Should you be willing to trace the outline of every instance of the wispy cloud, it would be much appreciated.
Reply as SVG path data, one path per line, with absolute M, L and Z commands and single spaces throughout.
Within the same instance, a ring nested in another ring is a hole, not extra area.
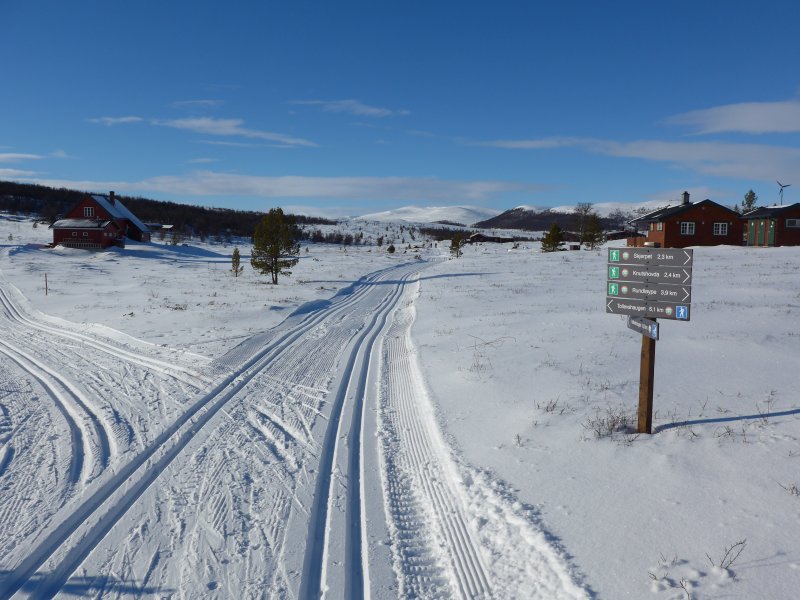
M 800 149 L 794 147 L 718 142 L 677 142 L 653 140 L 641 140 L 626 142 L 589 138 L 554 137 L 550 138 L 519 140 L 501 140 L 477 143 L 476 145 L 513 149 L 546 149 L 564 147 L 575 147 L 593 153 L 608 156 L 663 162 L 709 175 L 742 179 L 754 179 L 771 181 L 785 173 L 792 173 L 800 170 Z
M 792 100 L 779 102 L 756 102 L 732 104 L 692 111 L 673 116 L 665 120 L 666 124 L 692 127 L 695 134 L 726 133 L 742 133 L 755 134 L 800 132 L 800 101 Z
M 301 105 L 317 106 L 321 107 L 323 111 L 327 112 L 346 113 L 357 116 L 378 117 L 403 116 L 409 115 L 410 111 L 403 109 L 392 109 L 370 106 L 365 104 L 358 100 L 352 99 L 346 99 L 344 100 L 294 100 L 289 102 L 290 104 Z
M 170 106 L 174 108 L 213 108 L 222 105 L 224 101 L 216 99 L 199 99 L 195 100 L 190 100 L 176 101 L 171 103 Z
M 202 158 L 197 158 L 186 161 L 187 164 L 204 164 L 218 162 L 218 159 L 201 157 Z
M 162 120 L 153 120 L 151 124 L 210 135 L 240 137 L 264 140 L 292 146 L 317 147 L 316 143 L 303 138 L 294 137 L 282 134 L 246 128 L 242 119 L 189 118 L 184 119 Z
M 254 176 L 208 171 L 200 171 L 184 175 L 156 177 L 134 182 L 36 180 L 37 183 L 59 187 L 74 187 L 80 189 L 111 189 L 140 193 L 145 191 L 176 195 L 207 196 L 249 196 L 265 198 L 297 198 L 361 200 L 399 200 L 417 202 L 470 202 L 479 203 L 505 193 L 516 192 L 534 193 L 545 191 L 547 187 L 542 185 L 516 182 L 483 180 L 471 181 L 456 181 L 433 178 L 397 177 L 334 177 L 288 176 L 274 177 Z
M 44 156 L 36 154 L 18 153 L 0 153 L 0 163 L 14 163 L 21 162 L 29 160 L 37 160 L 45 158 Z
M 109 117 L 105 116 L 105 117 L 90 118 L 86 120 L 92 123 L 101 124 L 107 126 L 111 126 L 123 124 L 142 122 L 144 118 L 137 116 Z
M 75 157 L 71 155 L 70 155 L 65 151 L 62 149 L 58 149 L 51 154 L 51 157 L 55 158 L 66 159 L 74 159 Z
M 0 178 L 7 178 L 11 179 L 15 178 L 30 177 L 36 175 L 35 171 L 20 170 L 14 169 L 4 169 L 0 168 Z

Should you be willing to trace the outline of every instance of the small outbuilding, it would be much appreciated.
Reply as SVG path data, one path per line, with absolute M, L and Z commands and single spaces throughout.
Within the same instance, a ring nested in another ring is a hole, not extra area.
M 102 220 L 68 218 L 59 220 L 52 225 L 53 233 L 53 245 L 60 245 L 73 248 L 94 249 L 101 249 L 116 245 L 120 246 L 124 245 L 124 238 L 122 230 L 114 220 Z
M 647 226 L 647 240 L 633 239 L 636 246 L 645 244 L 660 247 L 683 248 L 688 246 L 743 245 L 743 222 L 740 215 L 733 210 L 708 199 L 691 204 L 688 192 L 683 192 L 683 201 L 680 205 L 662 208 L 630 221 L 631 226 Z
M 800 203 L 787 206 L 760 207 L 745 214 L 741 217 L 746 223 L 745 233 L 748 246 L 795 246 L 800 245 Z

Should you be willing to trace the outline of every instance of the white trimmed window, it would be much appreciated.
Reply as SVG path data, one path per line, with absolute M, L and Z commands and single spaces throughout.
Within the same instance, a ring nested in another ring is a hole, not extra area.
M 83 208 L 84 217 L 89 218 L 94 217 L 94 207 L 90 206 L 88 206 Z
M 789 228 L 800 228 L 800 219 L 786 219 L 786 227 Z
M 88 232 L 83 232 L 83 237 L 88 237 Z
M 74 231 L 70 234 L 74 237 L 77 237 L 77 232 Z
M 680 235 L 695 235 L 695 222 L 680 222 Z
M 658 231 L 663 231 L 663 222 L 658 222 L 656 225 L 657 232 Z
M 728 223 L 722 222 L 715 222 L 713 225 L 713 236 L 728 236 Z

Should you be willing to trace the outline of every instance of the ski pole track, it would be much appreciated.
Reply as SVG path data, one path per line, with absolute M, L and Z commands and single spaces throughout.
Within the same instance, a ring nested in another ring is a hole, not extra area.
M 369 362 L 369 351 L 383 327 L 390 312 L 401 297 L 405 281 L 420 267 L 416 266 L 401 274 L 399 283 L 382 299 L 368 326 L 364 327 L 357 340 L 353 345 L 336 394 L 333 400 L 322 446 L 310 519 L 299 598 L 316 598 L 328 588 L 330 576 L 335 577 L 343 586 L 346 598 L 363 598 L 366 560 L 361 554 L 361 506 L 359 474 L 361 455 L 359 426 L 363 407 L 363 387 Z M 334 514 L 339 522 L 337 487 L 342 484 L 341 472 L 346 473 L 347 481 L 345 504 L 345 523 L 336 523 L 337 529 L 345 528 L 345 555 L 332 558 L 331 538 Z M 350 414 L 343 416 L 345 404 L 349 405 Z M 355 405 L 347 401 L 348 397 L 356 399 Z M 360 368 L 356 371 L 356 364 L 360 359 Z
M 365 285 L 348 294 L 340 301 L 306 316 L 226 378 L 211 391 L 195 402 L 170 426 L 151 442 L 149 446 L 99 487 L 73 512 L 65 517 L 17 566 L 6 580 L 6 589 L 0 593 L 0 598 L 7 598 L 27 582 L 42 565 L 72 537 L 76 537 L 59 555 L 58 561 L 47 578 L 41 580 L 36 592 L 47 596 L 61 588 L 69 576 L 141 495 L 217 412 L 261 371 L 279 357 L 289 356 L 288 362 L 296 369 L 302 360 L 285 351 L 304 335 L 326 319 L 335 323 L 369 288 Z M 324 360 L 314 361 L 320 371 L 330 367 Z M 357 329 L 342 336 L 338 343 L 346 342 L 347 336 L 356 333 Z M 108 506 L 104 506 L 113 495 L 115 500 Z M 321 359 L 331 356 L 329 352 L 320 355 Z M 407 265 L 401 265 L 391 270 L 396 271 Z M 313 419 L 315 415 L 311 412 L 307 417 Z
M 170 377 L 176 378 L 195 389 L 202 389 L 211 383 L 212 379 L 195 370 L 136 353 L 118 346 L 109 342 L 105 342 L 90 336 L 40 322 L 26 316 L 12 300 L 7 291 L 0 287 L 0 303 L 10 321 L 15 322 L 23 326 L 80 343 L 122 360 L 132 362 Z M 195 381 L 199 380 L 203 383 L 199 384 Z

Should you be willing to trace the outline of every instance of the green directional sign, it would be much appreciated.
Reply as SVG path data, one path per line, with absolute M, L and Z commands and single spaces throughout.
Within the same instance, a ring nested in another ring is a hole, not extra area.
M 619 262 L 620 260 L 620 256 L 621 250 L 619 249 L 610 249 L 609 252 L 609 262 Z
M 610 266 L 608 269 L 608 275 L 609 279 L 619 279 L 620 277 L 620 267 Z
M 618 296 L 619 294 L 619 284 L 617 283 L 613 283 L 609 282 L 608 285 L 608 295 L 611 296 Z

